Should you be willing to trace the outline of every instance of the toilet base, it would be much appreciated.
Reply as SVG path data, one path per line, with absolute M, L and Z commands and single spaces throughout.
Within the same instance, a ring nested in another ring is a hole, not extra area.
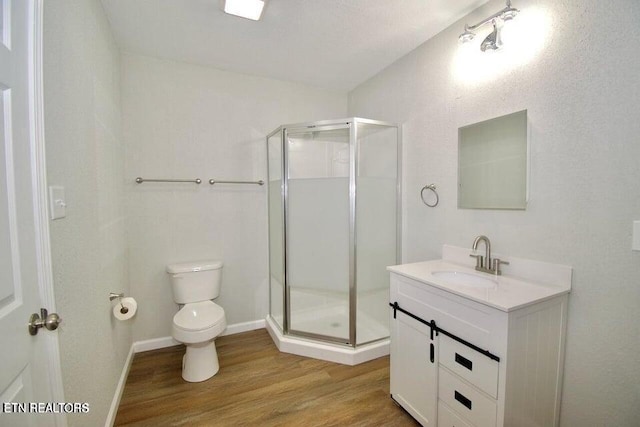
M 214 376 L 219 371 L 219 364 L 214 339 L 203 343 L 191 344 L 186 344 L 186 354 L 183 356 L 182 377 L 186 382 L 202 382 Z

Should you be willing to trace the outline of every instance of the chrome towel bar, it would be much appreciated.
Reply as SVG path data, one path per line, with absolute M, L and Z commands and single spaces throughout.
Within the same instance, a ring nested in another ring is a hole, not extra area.
M 260 186 L 264 185 L 264 181 L 263 180 L 255 181 L 226 181 L 220 180 L 210 179 L 208 183 L 212 185 L 217 184 L 249 184 L 260 185 Z
M 140 184 L 144 182 L 160 182 L 181 183 L 190 183 L 201 184 L 202 180 L 198 178 L 190 180 L 191 179 L 146 179 L 141 177 L 137 177 L 135 180 L 136 183 Z
M 198 178 L 194 179 L 152 179 L 137 177 L 135 180 L 136 183 L 140 184 L 144 182 L 155 182 L 178 183 L 190 183 L 201 184 L 202 180 Z M 212 185 L 217 184 L 243 184 L 264 185 L 264 180 L 252 181 L 239 181 L 219 180 L 211 179 L 207 182 Z

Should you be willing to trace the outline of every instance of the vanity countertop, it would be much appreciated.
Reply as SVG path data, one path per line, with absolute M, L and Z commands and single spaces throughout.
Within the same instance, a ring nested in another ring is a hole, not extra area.
M 389 271 L 427 284 L 446 291 L 506 312 L 511 311 L 570 292 L 571 284 L 571 267 L 514 258 L 503 258 L 511 262 L 511 266 L 515 266 L 519 275 L 511 275 L 506 272 L 501 276 L 476 271 L 473 266 L 463 265 L 467 262 L 453 262 L 456 254 L 461 261 L 460 255 L 468 257 L 469 251 L 461 248 L 445 246 L 443 253 L 443 259 L 405 264 L 387 267 Z M 448 280 L 433 275 L 433 272 L 455 271 L 485 278 L 493 281 L 494 285 L 487 287 L 479 287 L 456 284 Z M 525 275 L 529 272 L 533 272 L 533 280 Z

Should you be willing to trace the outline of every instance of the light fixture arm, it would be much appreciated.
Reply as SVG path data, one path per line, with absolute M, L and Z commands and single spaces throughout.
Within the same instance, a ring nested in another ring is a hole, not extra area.
M 495 19 L 500 18 L 504 20 L 508 20 L 513 18 L 520 10 L 513 8 L 511 4 L 511 0 L 506 0 L 506 7 L 490 16 L 486 18 L 474 25 L 470 26 L 467 24 L 465 24 L 465 32 L 475 30 L 483 26 L 488 23 L 493 23 Z

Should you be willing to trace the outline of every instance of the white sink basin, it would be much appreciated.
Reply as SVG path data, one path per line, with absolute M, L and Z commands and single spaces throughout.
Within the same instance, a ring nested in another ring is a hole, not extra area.
M 491 288 L 496 286 L 497 282 L 491 279 L 477 275 L 464 272 L 452 271 L 434 271 L 432 275 L 450 284 L 458 285 L 477 288 Z

